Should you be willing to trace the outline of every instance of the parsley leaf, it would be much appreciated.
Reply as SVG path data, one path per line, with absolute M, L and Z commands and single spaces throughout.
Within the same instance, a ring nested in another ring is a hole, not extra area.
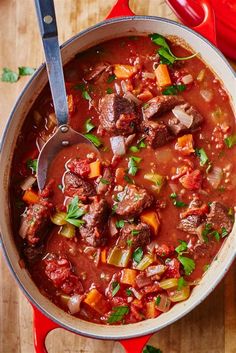
M 134 229 L 132 231 L 131 229 L 131 234 L 134 235 L 134 236 L 139 234 L 140 232 L 140 230 Z
M 110 74 L 107 80 L 107 83 L 111 83 L 116 79 L 116 75 L 114 74 L 111 75 Z
M 21 76 L 32 75 L 37 70 L 34 68 L 28 67 L 22 66 L 24 67 L 18 67 L 20 77 Z
M 209 159 L 204 149 L 203 148 L 197 149 L 196 147 L 195 152 L 195 153 L 200 159 L 200 166 L 204 166 L 209 160 Z
M 113 324 L 111 323 L 115 323 L 121 321 L 124 317 L 126 315 L 129 313 L 129 307 L 127 306 L 117 306 L 112 308 L 112 312 L 108 319 L 108 323 Z
M 147 345 L 143 351 L 143 353 L 162 353 L 162 352 L 161 350 L 150 345 Z
M 161 300 L 160 294 L 159 297 L 158 295 L 155 301 L 155 304 L 158 305 L 160 304 Z
M 186 282 L 184 278 L 182 277 L 181 276 L 178 280 L 178 290 L 180 290 L 185 286 L 186 286 L 187 283 Z
M 91 96 L 89 95 L 88 91 L 84 90 L 82 92 L 82 97 L 87 100 L 91 100 Z
M 174 85 L 170 86 L 163 90 L 162 94 L 165 95 L 177 95 L 178 92 L 181 92 L 185 90 L 186 88 L 187 87 L 183 84 L 178 84 L 180 85 Z
M 219 232 L 215 230 L 216 231 L 214 231 L 210 234 L 215 237 L 215 238 L 219 243 L 220 239 L 220 235 Z
M 95 146 L 99 148 L 101 145 L 102 147 L 102 143 L 100 139 L 96 136 L 90 133 L 86 133 L 88 134 L 83 135 L 92 142 Z
M 32 169 L 30 170 L 34 173 L 36 173 L 37 167 L 37 159 L 29 159 L 28 161 L 27 159 L 26 166 L 27 164 L 27 168 Z
M 77 227 L 80 227 L 83 223 L 84 225 L 84 221 L 80 219 L 77 218 L 79 218 L 85 214 L 85 213 L 84 209 L 80 208 L 79 205 L 79 200 L 78 196 L 75 196 L 72 200 L 68 206 L 67 210 L 67 214 L 65 218 L 66 221 L 71 224 Z
M 115 281 L 116 282 L 112 282 L 112 297 L 114 297 L 116 295 L 120 288 L 120 284 L 119 283 Z
M 186 275 L 189 275 L 194 271 L 195 267 L 195 263 L 193 259 L 187 257 L 181 256 L 183 255 L 178 255 L 178 259 L 182 265 L 183 265 L 184 269 Z
M 210 223 L 206 223 L 208 224 L 205 224 L 204 229 L 202 231 L 202 236 L 205 242 L 208 242 L 208 236 L 209 234 L 212 230 L 212 225 Z
M 120 220 L 116 221 L 116 227 L 119 228 L 123 228 L 125 224 L 125 221 L 123 220 Z
M 86 120 L 85 123 L 84 128 L 85 126 L 85 132 L 88 133 L 94 129 L 95 127 L 96 126 L 91 123 L 91 118 L 90 118 Z
M 132 296 L 133 294 L 132 290 L 128 289 L 126 289 L 126 295 L 128 296 Z
M 170 196 L 171 199 L 173 199 L 177 198 L 177 194 L 175 193 L 171 193 Z
M 100 181 L 102 184 L 109 185 L 110 183 L 110 181 L 104 178 L 101 178 Z
M 132 146 L 128 149 L 133 152 L 135 152 L 133 153 L 139 152 L 139 148 L 136 146 Z
M 141 247 L 139 247 L 134 251 L 133 256 L 133 258 L 136 263 L 138 263 L 142 260 L 143 256 L 143 251 Z
M 1 76 L 1 81 L 6 82 L 11 82 L 9 83 L 17 82 L 19 78 L 19 74 L 15 72 L 14 73 L 11 69 L 7 68 L 3 68 Z
M 108 87 L 106 90 L 107 95 L 108 94 L 112 94 L 113 92 L 112 88 Z
M 227 147 L 230 148 L 232 148 L 235 144 L 236 146 L 236 134 L 232 134 L 234 135 L 231 135 L 224 139 L 224 141 Z
M 186 207 L 187 205 L 187 204 L 183 202 L 178 200 L 174 200 L 173 203 L 173 205 L 177 207 L 177 208 Z
M 221 230 L 221 237 L 223 238 L 227 236 L 228 234 L 228 233 L 225 227 L 222 227 Z
M 129 170 L 128 168 L 128 174 L 133 175 L 131 176 L 135 176 L 138 171 L 139 167 L 138 169 L 138 164 L 142 159 L 138 157 L 132 156 L 129 159 L 128 166 Z
M 187 243 L 184 241 L 180 240 L 179 243 L 180 241 L 180 245 L 175 248 L 175 250 L 178 254 L 182 255 L 182 253 L 188 250 Z

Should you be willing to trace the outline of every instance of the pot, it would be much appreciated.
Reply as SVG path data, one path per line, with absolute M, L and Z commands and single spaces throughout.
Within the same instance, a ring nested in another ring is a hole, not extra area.
M 0 223 L 3 252 L 10 268 L 19 285 L 33 306 L 34 310 L 34 317 L 35 349 L 37 353 L 47 353 L 44 343 L 47 333 L 58 326 L 78 334 L 97 339 L 104 339 L 119 340 L 129 353 L 140 353 L 144 345 L 153 333 L 181 318 L 203 301 L 221 280 L 229 268 L 236 255 L 236 225 L 224 243 L 217 257 L 202 279 L 199 285 L 195 287 L 189 299 L 176 305 L 168 312 L 164 313 L 158 318 L 124 326 L 105 326 L 84 321 L 67 314 L 42 295 L 30 277 L 26 269 L 22 269 L 19 264 L 20 258 L 13 238 L 9 205 L 9 193 L 8 189 L 11 167 L 11 163 L 18 134 L 23 124 L 26 115 L 39 94 L 47 82 L 47 75 L 44 63 L 35 73 L 21 94 L 13 109 L 4 132 L 1 148 L 0 161 L 1 165 L 0 174 L 0 188 L 2 211 Z M 200 53 L 204 61 L 208 63 L 223 82 L 226 89 L 232 100 L 232 104 L 236 107 L 235 82 L 235 75 L 227 61 L 218 49 L 201 35 L 179 23 L 158 17 L 148 16 L 134 16 L 128 5 L 128 0 L 119 0 L 109 14 L 108 19 L 80 33 L 61 46 L 63 65 L 71 60 L 78 52 L 83 51 L 101 42 L 115 37 L 146 34 L 158 32 L 163 35 L 175 35 L 180 37 L 192 46 L 193 50 Z M 207 0 L 201 0 L 205 17 L 202 24 L 195 28 L 214 42 L 215 37 L 213 23 L 214 17 Z

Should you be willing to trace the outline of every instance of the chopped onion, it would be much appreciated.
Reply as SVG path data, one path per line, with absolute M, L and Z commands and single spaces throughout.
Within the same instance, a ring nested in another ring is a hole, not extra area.
M 213 97 L 213 92 L 210 90 L 200 90 L 200 94 L 204 100 L 208 103 L 211 102 L 211 101 Z
M 25 221 L 25 218 L 24 213 L 21 217 L 21 222 L 19 232 L 19 236 L 20 234 L 21 238 L 25 239 L 27 234 L 29 225 L 27 221 Z
M 115 82 L 114 86 L 115 88 L 116 93 L 119 94 L 121 93 L 121 89 L 119 84 Z
M 189 84 L 193 82 L 193 78 L 191 74 L 190 74 L 183 76 L 181 80 L 183 84 Z
M 154 266 L 150 266 L 146 269 L 146 273 L 147 277 L 150 277 L 154 275 L 160 275 L 164 273 L 167 267 L 164 265 L 156 265 Z
M 132 134 L 130 135 L 126 138 L 125 139 L 125 143 L 126 147 L 130 146 L 130 145 L 133 141 L 136 136 L 136 134 Z
M 109 221 L 109 228 L 110 234 L 112 237 L 116 235 L 117 235 L 118 231 L 117 227 L 116 226 L 116 222 L 114 217 L 111 217 Z
M 182 124 L 188 128 L 190 128 L 193 122 L 193 116 L 188 115 L 180 106 L 176 106 L 172 111 L 175 116 Z
M 132 291 L 135 297 L 139 300 L 141 300 L 143 296 L 140 292 L 133 288 L 131 288 Z
M 125 81 L 123 79 L 121 82 L 121 86 L 123 93 L 126 93 L 127 91 L 127 86 Z
M 111 147 L 114 155 L 120 155 L 120 156 L 125 154 L 126 152 L 125 140 L 123 136 L 115 136 L 110 138 Z
M 147 245 L 147 248 L 148 252 L 153 253 L 158 244 L 157 245 L 157 241 L 153 241 Z
M 142 75 L 145 80 L 147 78 L 151 79 L 155 79 L 156 77 L 154 73 L 147 72 L 143 72 Z
M 131 101 L 132 101 L 138 105 L 142 104 L 142 101 L 137 98 L 136 96 L 131 93 L 132 92 L 127 91 L 124 95 L 124 99 L 125 98 Z
M 160 297 L 160 300 L 157 306 L 158 310 L 163 311 L 161 312 L 165 312 L 169 311 L 171 303 L 171 302 L 167 295 L 163 294 L 161 294 L 156 298 Z
M 76 294 L 71 297 L 70 298 L 67 303 L 69 309 L 71 314 L 74 314 L 79 312 L 80 311 L 80 307 L 83 296 Z
M 214 189 L 217 189 L 219 186 L 221 182 L 223 175 L 223 173 L 222 168 L 218 167 L 213 167 L 211 171 L 207 176 L 207 179 L 208 181 Z
M 32 187 L 36 180 L 36 177 L 32 176 L 28 176 L 20 185 L 21 189 L 24 191 L 25 191 L 30 188 Z

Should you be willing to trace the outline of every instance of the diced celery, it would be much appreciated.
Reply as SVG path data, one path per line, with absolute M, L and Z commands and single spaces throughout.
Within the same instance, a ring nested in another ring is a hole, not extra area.
M 54 223 L 54 224 L 59 226 L 64 225 L 67 223 L 65 219 L 67 214 L 64 212 L 58 212 L 54 214 L 51 218 L 52 223 Z
M 169 289 L 173 289 L 178 287 L 178 279 L 176 278 L 167 278 L 169 279 L 162 280 L 160 283 L 160 287 L 165 290 Z
M 75 226 L 72 225 L 68 223 L 64 225 L 63 225 L 60 231 L 60 234 L 65 237 L 68 238 L 72 238 L 74 237 L 76 232 L 75 231 Z
M 131 249 L 121 249 L 115 246 L 110 252 L 108 255 L 107 259 L 107 263 L 111 265 L 113 265 L 117 267 L 126 267 L 131 257 Z
M 190 287 L 191 286 L 187 285 L 180 290 L 176 290 L 170 293 L 169 292 L 169 297 L 172 302 L 179 302 L 188 299 L 188 298 L 190 294 Z
M 165 177 L 155 173 L 148 173 L 144 175 L 144 179 L 148 180 L 153 183 L 154 183 L 153 189 L 159 193 L 164 183 L 165 179 Z
M 149 265 L 153 263 L 154 260 L 153 255 L 150 254 L 146 254 L 139 263 L 136 268 L 138 270 L 145 270 Z

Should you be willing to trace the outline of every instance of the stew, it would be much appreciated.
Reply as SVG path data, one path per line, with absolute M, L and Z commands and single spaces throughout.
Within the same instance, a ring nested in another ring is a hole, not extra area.
M 236 191 L 236 140 L 235 119 L 227 93 L 219 80 L 197 54 L 180 45 L 177 40 L 168 40 L 158 34 L 148 36 L 118 38 L 101 44 L 77 55 L 65 68 L 66 86 L 71 126 L 86 136 L 99 149 L 100 155 L 91 151 L 87 145 L 67 147 L 56 156 L 49 169 L 47 184 L 43 191 L 39 192 L 37 186 L 37 157 L 42 146 L 56 129 L 56 121 L 48 86 L 42 92 L 28 115 L 17 142 L 12 169 L 11 190 L 11 202 L 15 239 L 22 256 L 21 265 L 27 268 L 40 291 L 57 305 L 69 313 L 85 320 L 105 324 L 126 324 L 156 317 L 169 310 L 175 303 L 186 300 L 214 259 L 224 239 L 231 232 L 234 219 Z

